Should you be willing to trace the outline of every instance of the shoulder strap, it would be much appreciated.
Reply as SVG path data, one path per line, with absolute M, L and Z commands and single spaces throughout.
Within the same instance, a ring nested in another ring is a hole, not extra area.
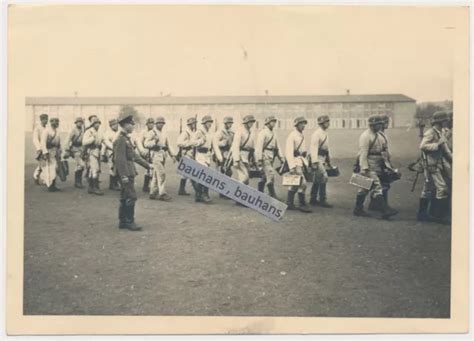
M 295 150 L 296 151 L 300 150 L 299 149 L 302 145 L 304 141 L 304 136 L 302 133 L 302 137 L 301 141 Z
M 250 138 L 251 134 L 250 130 L 248 133 L 248 135 L 246 139 L 242 145 L 241 144 L 240 148 L 244 148 L 245 146 L 248 142 Z
M 272 141 L 274 137 L 274 132 L 271 137 L 268 141 L 264 146 L 263 149 L 265 150 L 269 145 Z
M 320 149 L 323 144 L 324 146 L 324 142 L 325 143 L 327 139 L 327 134 L 322 142 L 320 142 L 319 147 Z
M 370 152 L 378 138 L 379 134 L 377 132 L 376 135 L 373 141 L 372 140 L 369 146 L 368 151 L 369 152 Z

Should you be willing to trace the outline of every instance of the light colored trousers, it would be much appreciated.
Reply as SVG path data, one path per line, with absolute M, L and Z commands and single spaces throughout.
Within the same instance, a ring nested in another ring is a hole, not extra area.
M 431 198 L 436 197 L 436 199 L 443 199 L 448 197 L 449 193 L 447 182 L 440 168 L 436 167 L 436 168 L 433 167 L 428 170 L 429 176 L 426 180 L 425 178 L 423 189 L 421 194 L 421 198 Z
M 49 149 L 49 154 L 47 160 L 41 162 L 43 163 L 42 170 L 40 176 L 42 181 L 49 187 L 56 178 L 57 174 L 57 161 L 55 155 L 56 157 L 56 149 L 51 149 L 50 151 Z
M 238 181 L 248 185 L 249 183 L 249 164 L 241 161 L 237 163 L 237 165 L 234 164 L 234 173 Z
M 150 194 L 159 194 L 161 195 L 166 193 L 166 180 L 165 161 L 157 158 L 153 158 L 153 165 L 154 167 L 152 171 L 150 183 Z
M 299 186 L 290 186 L 290 188 L 289 190 L 293 192 L 305 193 L 307 185 L 307 183 L 304 174 L 304 170 L 302 166 L 296 165 L 295 168 L 295 173 L 293 174 L 300 175 L 301 177 L 301 182 Z

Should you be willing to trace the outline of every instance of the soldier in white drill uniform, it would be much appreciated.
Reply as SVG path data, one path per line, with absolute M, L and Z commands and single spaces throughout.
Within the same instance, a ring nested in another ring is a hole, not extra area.
M 212 117 L 208 115 L 201 118 L 201 128 L 197 129 L 197 130 L 192 139 L 192 143 L 196 150 L 195 160 L 199 163 L 208 167 L 210 167 L 212 158 L 212 138 L 211 127 L 213 123 Z M 209 188 L 199 183 L 195 183 L 195 201 L 205 203 L 207 204 L 212 202 L 209 196 Z
M 265 127 L 258 133 L 255 151 L 255 159 L 257 163 L 257 167 L 262 171 L 262 179 L 258 183 L 258 189 L 260 192 L 264 192 L 265 185 L 267 186 L 270 196 L 274 198 L 277 198 L 276 192 L 274 187 L 275 177 L 274 161 L 277 156 L 282 164 L 285 160 L 282 149 L 280 146 L 278 138 L 274 130 L 277 120 L 275 116 L 272 115 L 265 118 Z
M 228 116 L 223 118 L 223 127 L 214 134 L 213 141 L 213 150 L 216 163 L 220 172 L 230 177 L 232 176 L 232 169 L 229 165 L 228 167 L 229 161 L 230 152 L 234 137 L 234 131 L 231 129 L 234 122 L 232 117 Z M 222 198 L 227 198 L 224 194 L 218 194 Z
M 247 185 L 249 184 L 249 170 L 255 150 L 255 137 L 251 130 L 252 127 L 256 121 L 255 117 L 252 115 L 245 115 L 242 120 L 242 126 L 237 131 L 235 135 L 231 149 L 234 166 L 234 174 L 239 181 Z
M 120 133 L 119 130 L 119 125 L 117 119 L 109 119 L 109 129 L 105 132 L 103 142 L 103 147 L 102 151 L 103 155 L 102 161 L 109 163 L 109 189 L 117 191 L 120 190 L 119 179 L 116 173 L 114 160 L 113 149 L 113 143 Z
M 326 166 L 330 166 L 329 146 L 328 135 L 327 131 L 331 122 L 327 115 L 321 115 L 317 120 L 319 126 L 312 135 L 310 144 L 311 166 L 314 171 L 314 177 L 310 195 L 310 205 L 315 206 L 319 206 L 327 208 L 333 207 L 327 201 L 327 187 L 328 177 L 326 169 Z M 319 200 L 317 199 L 319 194 Z
M 44 184 L 45 183 L 48 188 L 48 192 L 55 192 L 60 191 L 56 184 L 57 170 L 58 164 L 57 166 L 58 155 L 60 155 L 61 144 L 58 130 L 59 122 L 59 118 L 52 117 L 50 120 L 50 126 L 44 129 L 42 133 L 40 141 L 41 141 L 42 155 L 45 164 L 41 173 L 41 177 Z
M 298 209 L 303 212 L 307 213 L 311 213 L 312 211 L 306 203 L 305 196 L 306 186 L 305 171 L 308 166 L 307 152 L 305 140 L 303 133 L 305 127 L 308 121 L 303 117 L 297 117 L 294 121 L 295 130 L 290 133 L 286 141 L 286 158 L 290 172 L 290 174 L 301 176 L 301 181 L 299 186 L 291 186 L 288 191 L 287 205 L 289 210 L 295 210 L 296 208 L 294 201 L 295 194 L 298 193 L 299 206 Z
M 132 142 L 138 153 L 142 158 L 146 161 L 150 163 L 152 162 L 151 157 L 151 150 L 144 146 L 144 142 L 147 134 L 154 129 L 155 125 L 155 120 L 151 117 L 146 120 L 146 125 L 145 129 L 140 132 L 136 134 L 132 137 Z M 150 193 L 150 183 L 152 175 L 150 169 L 146 169 L 144 176 L 144 181 L 142 191 L 146 193 Z
M 37 185 L 41 184 L 39 181 L 41 172 L 44 165 L 44 160 L 42 157 L 42 152 L 41 137 L 43 132 L 46 128 L 48 121 L 48 114 L 41 114 L 39 118 L 40 118 L 40 124 L 36 125 L 33 131 L 33 144 L 35 148 L 36 152 L 36 156 L 35 158 L 37 162 L 37 166 L 34 171 L 33 177 Z
M 171 157 L 174 162 L 176 162 L 175 154 L 170 146 L 167 135 L 163 128 L 166 123 L 164 117 L 158 117 L 155 121 L 155 128 L 146 133 L 144 143 L 144 147 L 149 149 L 151 152 L 151 158 L 153 166 L 152 176 L 150 184 L 150 193 L 149 198 L 153 200 L 154 199 L 165 201 L 170 201 L 171 197 L 167 194 L 166 187 L 166 173 L 165 166 L 167 155 Z
M 76 165 L 75 176 L 75 181 L 74 186 L 77 188 L 83 188 L 82 182 L 82 178 L 84 170 L 86 166 L 83 157 L 83 149 L 82 142 L 84 134 L 84 119 L 81 117 L 77 117 L 74 122 L 74 125 L 69 134 L 63 146 L 63 158 L 66 159 L 71 156 L 75 161 Z
M 196 131 L 196 127 L 197 123 L 196 118 L 192 117 L 187 119 L 187 128 L 180 134 L 178 138 L 177 145 L 179 149 L 179 153 L 180 157 L 185 156 L 194 159 L 195 155 L 195 151 L 192 142 L 192 138 Z M 182 176 L 180 180 L 180 184 L 178 192 L 178 195 L 182 195 L 186 196 L 191 195 L 185 190 L 187 179 L 186 177 Z
M 83 139 L 83 146 L 85 149 L 85 154 L 87 155 L 88 173 L 88 183 L 89 181 L 88 192 L 89 194 L 102 195 L 104 194 L 100 189 L 99 185 L 101 169 L 101 152 L 103 141 L 103 136 L 99 130 L 101 122 L 97 117 L 93 117 L 91 121 L 91 126 L 85 131 Z

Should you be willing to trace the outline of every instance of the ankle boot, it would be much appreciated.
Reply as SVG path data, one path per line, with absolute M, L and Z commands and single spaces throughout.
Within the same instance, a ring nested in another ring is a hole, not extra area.
M 317 202 L 317 196 L 319 192 L 319 183 L 315 182 L 314 182 L 311 188 L 310 197 L 310 205 L 315 206 L 316 206 Z
M 356 197 L 356 202 L 355 207 L 353 213 L 355 216 L 366 217 L 371 217 L 371 215 L 364 210 L 364 203 L 366 196 L 366 194 L 357 194 Z
M 143 229 L 135 223 L 135 202 L 134 202 L 127 206 L 128 212 L 128 219 L 129 223 L 127 228 L 131 231 L 140 231 Z
M 430 200 L 427 198 L 420 198 L 419 203 L 419 207 L 417 215 L 417 220 L 420 221 L 429 221 L 433 218 L 429 215 L 428 211 Z
M 94 179 L 90 178 L 86 179 L 88 180 L 88 192 L 89 194 L 93 194 L 94 190 L 95 190 L 94 185 Z
M 185 188 L 186 184 L 186 179 L 182 179 L 181 178 L 180 183 L 178 194 L 179 195 L 189 196 L 190 194 L 186 192 Z
M 288 210 L 296 210 L 296 208 L 294 204 L 295 191 L 290 191 L 290 190 L 288 191 L 287 202 Z
M 368 210 L 375 211 L 382 211 L 382 207 L 379 206 L 380 201 L 376 201 L 371 195 L 370 198 L 368 208 Z
M 390 208 L 386 203 L 384 200 L 383 195 L 378 195 L 372 200 L 376 201 L 376 205 L 380 205 L 382 208 L 382 218 L 385 219 L 389 219 L 390 217 L 395 215 L 398 214 L 398 211 Z
M 300 211 L 306 213 L 311 213 L 312 211 L 308 205 L 306 204 L 305 197 L 305 193 L 302 193 L 298 192 L 299 208 Z
M 119 225 L 119 229 L 127 229 L 128 227 L 127 222 L 128 224 L 127 218 L 127 214 L 126 210 L 125 201 L 124 200 L 120 200 L 119 211 L 118 210 Z
M 319 195 L 320 199 L 317 203 L 318 206 L 326 208 L 332 208 L 333 206 L 327 202 L 327 193 L 326 188 L 327 190 L 327 184 L 325 183 L 321 183 L 320 186 L 319 191 Z
M 194 183 L 195 193 L 195 202 L 201 202 L 203 201 L 202 196 L 202 185 L 198 183 Z
M 450 224 L 450 221 L 448 216 L 447 213 L 449 209 L 449 200 L 448 198 L 445 198 L 441 199 L 433 199 L 432 202 L 432 213 L 433 211 L 432 218 L 433 216 L 435 222 L 443 224 Z
M 264 192 L 265 184 L 265 182 L 264 181 L 260 181 L 259 183 L 258 181 L 258 191 L 260 192 Z
M 207 204 L 212 202 L 212 201 L 209 196 L 209 188 L 202 185 L 201 184 L 202 188 L 202 202 L 203 202 Z
M 48 191 L 51 192 L 57 192 L 61 190 L 56 186 L 56 180 L 53 180 L 51 184 L 48 188 Z
M 276 199 L 279 200 L 276 194 L 275 187 L 274 188 L 274 183 L 270 183 L 267 185 L 269 192 L 269 193 L 271 197 Z

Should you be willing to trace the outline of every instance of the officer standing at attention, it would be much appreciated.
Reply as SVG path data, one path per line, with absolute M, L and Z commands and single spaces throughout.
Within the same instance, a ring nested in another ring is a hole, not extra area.
M 305 199 L 306 181 L 304 171 L 308 166 L 307 153 L 303 131 L 308 121 L 303 117 L 297 117 L 294 121 L 295 130 L 290 133 L 286 141 L 286 158 L 290 172 L 290 174 L 301 176 L 301 181 L 299 186 L 290 186 L 288 193 L 287 204 L 289 210 L 295 210 L 294 198 L 296 193 L 298 193 L 299 205 L 299 210 L 306 213 L 311 213 L 312 211 L 308 206 Z
M 171 149 L 166 132 L 163 131 L 163 128 L 166 123 L 164 117 L 158 117 L 155 121 L 156 128 L 146 132 L 144 143 L 144 147 L 151 151 L 151 160 L 154 167 L 150 184 L 150 193 L 149 198 L 153 200 L 154 199 L 165 201 L 170 201 L 171 197 L 167 194 L 165 185 L 166 181 L 166 173 L 165 166 L 167 154 L 172 158 L 173 162 L 176 162 L 175 154 Z
M 39 118 L 40 118 L 40 124 L 36 125 L 33 131 L 33 144 L 36 150 L 36 156 L 37 166 L 34 171 L 33 177 L 36 184 L 40 185 L 39 178 L 43 167 L 44 161 L 42 157 L 42 150 L 41 137 L 43 132 L 46 128 L 48 121 L 48 114 L 41 114 Z
M 76 163 L 75 180 L 74 186 L 77 188 L 83 188 L 82 181 L 83 172 L 85 168 L 85 163 L 83 159 L 83 150 L 82 143 L 84 132 L 84 121 L 82 117 L 77 117 L 74 122 L 74 125 L 65 142 L 63 146 L 63 154 L 62 156 L 65 160 L 69 157 L 73 157 Z
M 278 139 L 274 130 L 277 121 L 276 117 L 272 115 L 265 118 L 265 127 L 258 133 L 255 151 L 255 158 L 257 163 L 257 167 L 263 171 L 263 175 L 261 180 L 258 184 L 258 190 L 263 193 L 266 184 L 271 197 L 278 199 L 276 194 L 274 184 L 275 178 L 274 160 L 277 156 L 282 164 L 285 160 Z
M 192 144 L 192 140 L 194 133 L 195 135 L 197 120 L 193 117 L 187 119 L 187 128 L 180 134 L 178 138 L 177 145 L 180 150 L 181 157 L 185 156 L 194 159 L 194 147 Z M 187 179 L 186 177 L 182 176 L 180 180 L 180 184 L 179 188 L 178 195 L 182 195 L 186 196 L 191 195 L 185 191 Z
M 56 192 L 60 190 L 56 185 L 57 167 L 57 157 L 60 152 L 61 146 L 59 133 L 57 129 L 59 125 L 59 119 L 54 117 L 50 118 L 50 126 L 44 129 L 41 136 L 42 156 L 45 163 L 43 170 L 41 173 L 41 177 L 43 181 L 47 186 L 49 192 Z
M 144 142 L 147 134 L 154 129 L 155 123 L 154 119 L 150 117 L 146 121 L 146 127 L 142 132 L 138 133 L 136 137 L 132 140 L 140 156 L 148 162 L 150 163 L 152 162 L 151 157 L 151 150 L 144 146 Z M 149 171 L 146 171 L 144 175 L 144 182 L 142 190 L 143 192 L 148 193 L 150 192 L 150 183 L 152 175 Z
M 89 169 L 88 176 L 89 182 L 88 193 L 90 194 L 101 195 L 105 194 L 100 190 L 99 183 L 99 179 L 101 171 L 101 152 L 103 140 L 103 137 L 99 130 L 101 122 L 96 116 L 91 121 L 91 128 L 87 129 L 84 134 L 83 141 L 83 145 L 87 152 L 88 156 L 88 163 Z
M 103 141 L 104 147 L 103 149 L 104 161 L 109 164 L 109 189 L 118 191 L 120 188 L 119 184 L 119 180 L 116 174 L 115 169 L 113 153 L 113 144 L 114 140 L 118 137 L 119 133 L 119 127 L 117 119 L 109 119 L 109 129 L 105 132 Z
M 118 122 L 121 128 L 118 136 L 113 143 L 113 150 L 115 162 L 116 173 L 119 178 L 121 188 L 119 212 L 119 228 L 134 231 L 138 231 L 142 229 L 135 222 L 135 206 L 137 198 L 136 192 L 134 186 L 134 181 L 137 174 L 135 166 L 135 162 L 148 170 L 152 169 L 152 165 L 144 160 L 139 154 L 135 152 L 129 135 L 133 132 L 135 123 L 133 119 L 133 113 L 130 107 L 123 107 L 120 112 Z
M 359 188 L 356 198 L 356 204 L 353 213 L 356 216 L 371 217 L 364 209 L 364 202 L 367 195 L 372 191 L 372 197 L 375 203 L 381 210 L 383 219 L 388 219 L 392 216 L 398 213 L 398 212 L 388 207 L 383 196 L 383 191 L 379 177 L 382 175 L 384 167 L 384 159 L 382 155 L 384 148 L 384 143 L 379 132 L 384 126 L 384 120 L 379 116 L 373 115 L 368 120 L 369 128 L 362 133 L 359 139 L 359 150 L 358 159 L 360 167 L 360 174 L 370 178 L 374 181 L 371 191 L 361 188 Z
M 424 161 L 425 173 L 426 177 L 420 199 L 418 215 L 417 217 L 419 221 L 428 221 L 432 220 L 443 223 L 447 223 L 447 217 L 449 214 L 449 192 L 445 170 L 445 163 L 452 160 L 452 156 L 447 144 L 449 144 L 441 129 L 448 127 L 449 118 L 446 112 L 440 111 L 433 114 L 431 121 L 432 127 L 425 132 L 421 142 L 420 147 Z M 431 213 L 428 213 L 428 208 Z
M 249 168 L 252 156 L 255 150 L 255 140 L 251 130 L 252 127 L 256 121 L 253 115 L 245 115 L 242 120 L 242 126 L 237 131 L 234 138 L 233 143 L 231 148 L 234 166 L 234 169 L 237 179 L 241 182 L 247 185 L 249 184 Z
M 196 131 L 193 137 L 192 143 L 196 149 L 196 153 L 195 160 L 199 163 L 210 168 L 212 156 L 212 135 L 210 129 L 213 123 L 212 117 L 206 114 L 201 120 L 202 127 Z M 207 204 L 212 202 L 209 196 L 209 189 L 205 186 L 195 182 L 195 201 L 205 203 Z
M 223 127 L 218 131 L 216 133 L 213 138 L 213 148 L 214 154 L 219 171 L 224 174 L 230 177 L 232 176 L 232 171 L 231 167 L 225 168 L 225 165 L 228 160 L 230 152 L 234 137 L 234 133 L 231 129 L 234 122 L 232 117 L 228 116 L 223 118 Z M 220 194 L 218 195 L 223 198 L 228 198 L 224 195 Z
M 311 166 L 314 171 L 314 177 L 310 195 L 310 205 L 328 208 L 333 207 L 327 201 L 327 187 L 328 177 L 326 169 L 326 166 L 330 166 L 329 146 L 328 135 L 327 131 L 330 125 L 330 120 L 327 115 L 323 115 L 316 118 L 319 126 L 312 135 L 310 144 Z M 317 199 L 319 194 L 319 202 Z

